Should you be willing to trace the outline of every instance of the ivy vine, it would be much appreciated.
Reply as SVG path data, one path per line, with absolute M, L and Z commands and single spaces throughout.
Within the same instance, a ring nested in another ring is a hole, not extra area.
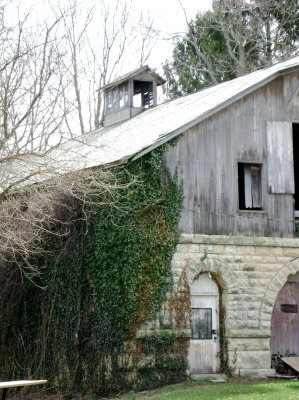
M 97 209 L 91 207 L 86 211 L 88 216 L 87 225 L 81 221 L 74 223 L 68 236 L 52 238 L 46 245 L 55 252 L 36 261 L 43 272 L 40 285 L 44 290 L 29 282 L 23 283 L 19 301 L 13 306 L 0 335 L 0 355 L 3 360 L 0 374 L 8 379 L 47 377 L 57 391 L 87 391 L 104 394 L 133 387 L 132 373 L 137 369 L 134 360 L 125 368 L 121 367 L 120 355 L 126 353 L 125 342 L 135 340 L 137 332 L 146 321 L 154 317 L 159 310 L 171 285 L 170 261 L 178 240 L 177 227 L 182 200 L 181 189 L 176 179 L 162 168 L 164 146 L 127 165 L 126 169 L 119 173 L 119 178 L 122 183 L 130 182 L 135 177 L 134 183 L 121 190 L 119 203 L 113 206 L 108 204 Z M 2 307 L 7 299 L 4 295 L 0 301 Z M 180 377 L 184 368 L 183 363 L 179 373 Z

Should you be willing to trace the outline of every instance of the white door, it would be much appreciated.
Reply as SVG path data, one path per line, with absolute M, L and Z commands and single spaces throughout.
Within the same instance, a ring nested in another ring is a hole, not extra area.
M 191 300 L 191 335 L 188 358 L 189 364 L 189 373 L 194 374 L 217 373 L 219 369 L 220 362 L 219 357 L 219 321 L 218 314 L 219 294 L 217 285 L 212 278 L 209 273 L 203 273 L 193 283 L 190 290 Z

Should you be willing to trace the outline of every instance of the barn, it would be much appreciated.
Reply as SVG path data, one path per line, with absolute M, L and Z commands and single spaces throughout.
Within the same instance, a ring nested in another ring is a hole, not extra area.
M 188 345 L 187 375 L 214 374 L 222 371 L 234 374 L 268 376 L 275 371 L 277 357 L 284 355 L 299 355 L 299 160 L 299 57 L 297 56 L 270 67 L 156 106 L 157 88 L 164 80 L 147 67 L 142 67 L 116 80 L 103 88 L 105 100 L 105 116 L 104 126 L 87 134 L 80 141 L 74 140 L 51 152 L 47 163 L 60 161 L 59 168 L 63 171 L 107 165 L 126 164 L 143 157 L 164 144 L 169 143 L 163 155 L 163 168 L 176 175 L 184 193 L 179 225 L 180 237 L 171 261 L 173 293 L 168 296 L 156 317 L 138 329 L 137 338 L 168 335 L 183 338 Z M 178 323 L 174 315 L 172 298 L 176 298 L 176 311 L 183 310 L 184 317 Z M 148 354 L 143 363 L 155 363 Z M 83 157 L 78 162 L 78 153 Z
M 164 155 L 165 167 L 176 173 L 183 187 L 184 202 L 179 226 L 181 237 L 172 261 L 172 270 L 177 292 L 190 290 L 190 323 L 186 323 L 184 332 L 190 339 L 188 359 L 188 373 L 192 375 L 219 372 L 225 356 L 227 367 L 236 374 L 270 375 L 276 355 L 299 355 L 299 316 L 298 312 L 299 294 L 299 247 L 298 236 L 299 200 L 299 165 L 298 161 L 299 141 L 299 58 L 296 57 L 271 67 L 200 91 L 150 109 L 149 99 L 155 99 L 156 85 L 162 84 L 161 79 L 150 74 L 146 68 L 137 70 L 112 83 L 106 88 L 108 117 L 106 123 L 112 130 L 105 135 L 119 134 L 114 146 L 123 151 L 122 158 L 133 159 L 141 157 L 163 143 L 177 138 Z M 141 107 L 149 108 L 132 119 L 128 119 L 137 108 L 133 101 L 139 95 Z M 158 327 L 154 324 L 149 324 L 142 332 Z M 167 320 L 167 305 L 163 315 Z M 138 132 L 142 126 L 142 135 Z M 145 90 L 140 89 L 144 83 Z

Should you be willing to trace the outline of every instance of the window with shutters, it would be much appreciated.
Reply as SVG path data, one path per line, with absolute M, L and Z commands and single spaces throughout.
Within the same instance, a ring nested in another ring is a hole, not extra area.
M 239 210 L 262 210 L 261 182 L 261 164 L 238 163 L 238 173 L 239 195 Z

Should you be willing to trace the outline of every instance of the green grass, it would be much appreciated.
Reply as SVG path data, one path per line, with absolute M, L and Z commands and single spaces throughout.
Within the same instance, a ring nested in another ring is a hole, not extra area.
M 239 381 L 233 380 L 227 383 L 195 382 L 186 382 L 183 384 L 173 385 L 163 388 L 137 394 L 133 393 L 127 395 L 121 398 L 123 400 L 143 400 L 147 399 L 154 400 L 295 400 L 299 400 L 299 381 L 295 380 L 289 381 L 274 381 L 270 382 L 260 381 Z

